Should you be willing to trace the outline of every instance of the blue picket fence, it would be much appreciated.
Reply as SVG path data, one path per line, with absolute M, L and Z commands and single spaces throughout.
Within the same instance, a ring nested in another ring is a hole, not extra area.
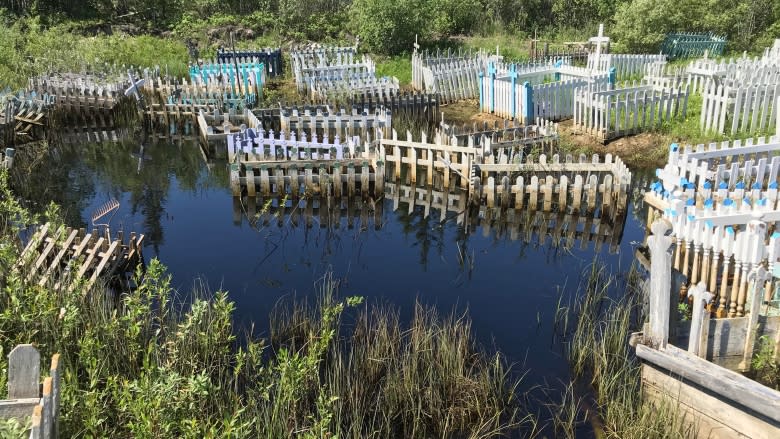
M 725 36 L 717 36 L 710 33 L 670 33 L 666 35 L 661 47 L 661 53 L 668 56 L 670 59 L 702 57 L 706 50 L 711 57 L 721 56 L 724 50 L 727 41 Z
M 247 62 L 249 63 L 215 64 L 210 64 L 194 65 L 190 66 L 190 77 L 193 82 L 205 84 L 217 83 L 223 86 L 229 86 L 231 94 L 244 94 L 247 105 L 252 105 L 262 93 L 265 75 L 265 68 L 263 63 Z M 239 69 L 237 74 L 236 65 Z

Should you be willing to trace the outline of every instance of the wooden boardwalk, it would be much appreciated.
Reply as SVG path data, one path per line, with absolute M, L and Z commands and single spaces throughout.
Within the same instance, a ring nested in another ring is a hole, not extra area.
M 17 264 L 25 274 L 25 280 L 44 286 L 48 286 L 56 290 L 74 290 L 82 281 L 85 292 L 100 279 L 123 278 L 128 274 L 132 275 L 137 265 L 143 263 L 142 251 L 144 236 L 131 233 L 126 243 L 122 231 L 117 233 L 115 238 L 103 236 L 96 230 L 86 233 L 84 229 L 77 229 L 61 226 L 56 228 L 47 222 L 33 235 L 23 251 Z

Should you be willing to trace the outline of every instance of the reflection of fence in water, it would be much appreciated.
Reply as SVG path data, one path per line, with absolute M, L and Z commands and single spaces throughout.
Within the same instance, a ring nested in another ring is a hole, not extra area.
M 500 239 L 520 240 L 545 245 L 549 236 L 552 247 L 573 248 L 578 241 L 583 250 L 593 241 L 596 252 L 606 243 L 611 253 L 616 252 L 622 238 L 625 221 L 625 211 L 619 212 L 614 211 L 604 216 L 572 211 L 536 211 L 485 207 L 471 204 L 466 192 L 458 189 L 447 190 L 441 187 L 425 186 L 420 187 L 397 183 L 386 183 L 384 199 L 349 197 L 305 196 L 301 198 L 267 197 L 234 197 L 233 208 L 233 218 L 235 225 L 246 221 L 258 229 L 272 226 L 339 227 L 345 219 L 348 229 L 359 225 L 364 228 L 371 226 L 378 230 L 383 226 L 384 208 L 390 208 L 392 212 L 408 210 L 410 214 L 416 210 L 421 212 L 424 218 L 431 216 L 443 222 L 453 221 L 469 233 L 476 233 L 480 228 L 484 237 L 494 233 Z
M 613 210 L 607 215 L 573 211 L 572 209 L 557 211 L 538 211 L 508 208 L 479 206 L 475 205 L 465 192 L 458 190 L 437 190 L 432 187 L 419 187 L 394 183 L 387 183 L 385 197 L 392 201 L 393 211 L 406 208 L 411 212 L 418 207 L 422 207 L 424 218 L 437 212 L 441 221 L 454 220 L 469 232 L 475 232 L 480 227 L 484 236 L 488 236 L 492 231 L 497 237 L 545 244 L 548 235 L 552 238 L 552 245 L 558 247 L 571 248 L 579 241 L 583 249 L 587 247 L 587 242 L 594 242 L 596 252 L 605 243 L 609 243 L 610 251 L 615 253 L 622 237 L 626 214 L 625 210 Z
M 383 224 L 384 205 L 382 200 L 376 201 L 372 198 L 365 199 L 358 197 L 333 197 L 305 196 L 300 198 L 272 197 L 233 197 L 233 218 L 234 224 L 239 225 L 244 221 L 248 221 L 251 226 L 259 229 L 275 225 L 279 227 L 291 226 L 296 227 L 302 225 L 308 228 L 316 227 L 320 228 L 339 228 L 345 218 L 347 228 L 353 228 L 357 224 L 364 228 L 372 224 L 374 229 L 379 230 Z

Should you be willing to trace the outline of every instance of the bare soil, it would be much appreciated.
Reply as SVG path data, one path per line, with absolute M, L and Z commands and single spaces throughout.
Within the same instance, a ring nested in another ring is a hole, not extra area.
M 670 141 L 667 136 L 655 133 L 645 133 L 613 140 L 605 144 L 589 135 L 575 132 L 572 121 L 568 120 L 559 123 L 559 130 L 561 138 L 561 149 L 565 151 L 578 152 L 603 155 L 609 153 L 618 156 L 631 168 L 649 168 L 663 166 L 666 160 L 667 148 Z M 440 106 L 440 110 L 443 114 L 445 122 L 452 125 L 459 125 L 486 122 L 502 121 L 503 119 L 492 114 L 479 112 L 478 102 L 474 100 L 468 100 Z

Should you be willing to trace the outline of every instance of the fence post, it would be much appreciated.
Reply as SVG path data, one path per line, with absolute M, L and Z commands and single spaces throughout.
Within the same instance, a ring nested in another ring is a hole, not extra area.
M 610 67 L 609 72 L 609 82 L 610 86 L 614 87 L 616 83 L 616 68 L 614 67 Z
M 484 83 L 484 72 L 480 71 L 478 74 L 479 80 L 479 93 L 480 111 L 484 111 L 485 109 Z
M 8 169 L 12 168 L 15 151 L 15 149 L 10 147 L 5 149 L 5 167 Z M 780 127 L 780 114 L 778 114 L 778 124 Z
M 40 378 L 40 355 L 37 349 L 31 344 L 22 344 L 17 346 L 9 353 L 8 376 L 8 399 L 38 398 L 40 396 L 39 392 Z
M 525 126 L 529 126 L 533 123 L 534 119 L 533 96 L 533 88 L 527 80 L 523 85 L 524 91 L 523 113 L 524 118 L 523 122 Z
M 659 218 L 651 225 L 652 235 L 648 239 L 651 263 L 650 284 L 649 323 L 648 330 L 645 335 L 655 347 L 665 347 L 668 340 L 671 296 L 670 290 L 671 280 L 671 266 L 672 256 L 669 250 L 672 244 L 672 238 L 666 235 L 671 227 L 668 221 Z
M 700 351 L 704 320 L 704 315 L 706 311 L 706 305 L 709 304 L 714 296 L 709 292 L 706 291 L 706 283 L 700 282 L 688 290 L 688 297 L 693 299 L 692 309 L 691 326 L 689 338 L 688 350 L 692 355 L 703 356 Z
M 748 320 L 747 324 L 743 358 L 738 367 L 739 370 L 744 371 L 750 370 L 750 364 L 753 354 L 755 346 L 757 328 L 765 283 L 772 277 L 763 266 L 760 265 L 752 270 L 748 277 L 750 292 L 750 307 Z
M 495 89 L 496 69 L 494 63 L 490 63 L 488 67 L 488 74 L 490 78 L 490 111 L 492 114 L 495 110 Z
M 514 63 L 510 65 L 509 72 L 509 76 L 511 80 L 511 115 L 512 119 L 516 119 L 517 115 L 516 106 L 516 81 L 518 76 L 516 70 L 516 66 Z M 778 117 L 780 118 L 780 114 Z

